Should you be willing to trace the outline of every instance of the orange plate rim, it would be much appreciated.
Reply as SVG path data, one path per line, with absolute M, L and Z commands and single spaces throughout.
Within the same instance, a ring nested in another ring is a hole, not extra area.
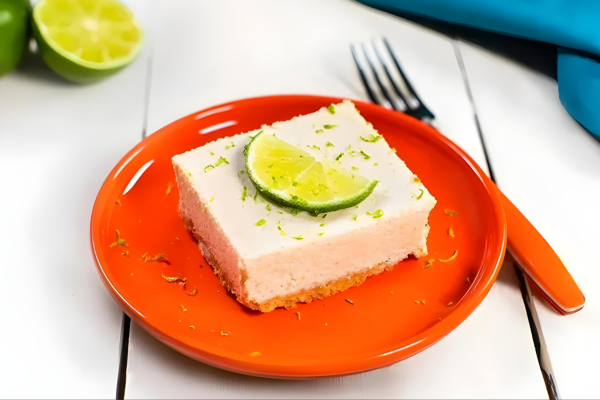
M 307 379 L 355 374 L 387 366 L 415 355 L 435 344 L 462 323 L 477 307 L 485 297 L 494 283 L 502 264 L 507 244 L 507 228 L 499 191 L 472 158 L 461 148 L 432 127 L 407 115 L 355 99 L 351 99 L 359 109 L 368 109 L 375 112 L 394 114 L 394 118 L 402 119 L 413 125 L 418 124 L 420 130 L 446 146 L 451 151 L 457 153 L 464 162 L 468 165 L 484 187 L 493 205 L 500 241 L 495 248 L 491 257 L 486 260 L 486 265 L 480 268 L 489 270 L 487 279 L 474 282 L 470 290 L 471 298 L 438 323 L 408 340 L 400 342 L 357 360 L 355 357 L 339 358 L 316 362 L 265 364 L 256 358 L 251 360 L 227 357 L 215 350 L 214 346 L 194 346 L 184 340 L 165 334 L 161 329 L 160 324 L 147 318 L 132 306 L 122 294 L 116 289 L 107 276 L 101 261 L 102 257 L 96 245 L 100 238 L 99 220 L 102 209 L 106 203 L 110 183 L 117 170 L 130 158 L 151 142 L 163 140 L 163 134 L 168 127 L 185 119 L 202 113 L 209 114 L 213 111 L 268 100 L 312 100 L 324 102 L 340 102 L 348 98 L 299 94 L 295 95 L 275 95 L 255 97 L 231 101 L 196 111 L 165 126 L 141 141 L 122 157 L 108 175 L 97 195 L 91 215 L 90 232 L 91 247 L 97 270 L 106 288 L 114 299 L 131 319 L 163 343 L 185 355 L 209 365 L 234 372 L 253 376 L 280 379 Z

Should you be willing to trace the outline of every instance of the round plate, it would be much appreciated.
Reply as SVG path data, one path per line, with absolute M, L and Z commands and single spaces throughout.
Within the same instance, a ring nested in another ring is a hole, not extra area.
M 370 278 L 360 286 L 322 300 L 300 305 L 293 310 L 277 309 L 269 314 L 252 311 L 238 303 L 219 283 L 178 215 L 178 194 L 170 158 L 219 138 L 253 130 L 263 125 L 314 112 L 321 107 L 340 102 L 340 98 L 292 95 L 254 98 L 217 106 L 185 117 L 161 129 L 139 143 L 111 171 L 100 190 L 93 209 L 91 224 L 91 241 L 101 279 L 111 294 L 130 317 L 159 340 L 183 354 L 216 367 L 255 376 L 298 379 L 358 373 L 382 367 L 410 357 L 436 343 L 468 317 L 484 298 L 497 276 L 506 249 L 506 224 L 497 189 L 487 184 L 479 167 L 465 152 L 428 125 L 402 114 L 371 104 L 354 101 L 361 113 L 385 138 L 438 201 L 429 218 L 431 229 L 428 240 L 429 255 L 421 259 L 410 258 L 396 265 L 393 270 Z M 170 264 L 140 259 L 146 252 L 150 257 L 165 252 Z M 185 290 L 179 283 L 168 283 L 161 275 L 187 278 Z M 129 247 L 111 246 L 116 240 L 116 229 Z M 438 260 L 450 258 L 457 249 L 458 256 L 446 264 Z M 432 267 L 424 268 L 428 259 L 435 259 Z M 457 211 L 460 215 L 451 217 L 445 210 Z M 197 288 L 196 296 L 185 294 Z M 452 226 L 455 237 L 448 235 Z

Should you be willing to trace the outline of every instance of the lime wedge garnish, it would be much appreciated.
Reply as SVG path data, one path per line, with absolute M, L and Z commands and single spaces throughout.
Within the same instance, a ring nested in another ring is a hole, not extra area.
M 140 51 L 143 39 L 143 34 L 135 18 L 129 9 L 117 0 L 40 0 L 33 11 L 34 33 L 42 57 L 49 67 L 66 79 L 77 82 L 89 82 L 98 80 L 112 74 L 132 62 Z
M 315 214 L 323 213 L 348 208 L 356 205 L 368 197 L 373 191 L 378 182 L 349 172 L 343 169 L 340 163 L 326 160 L 322 161 L 317 160 L 307 152 L 292 145 L 272 135 L 261 132 L 253 138 L 245 150 L 247 174 L 259 192 L 266 197 L 282 204 Z

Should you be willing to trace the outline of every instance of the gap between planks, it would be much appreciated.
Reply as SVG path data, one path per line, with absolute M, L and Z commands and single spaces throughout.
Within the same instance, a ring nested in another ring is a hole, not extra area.
M 513 265 L 519 284 L 527 316 L 538 361 L 550 400 L 559 400 L 558 391 L 545 341 L 535 305 L 532 299 L 529 283 L 516 263 Z M 471 104 L 474 119 L 490 176 L 491 180 L 496 182 L 492 166 L 479 120 L 475 103 L 470 86 L 461 52 L 459 47 L 457 38 L 450 38 L 453 46 L 455 55 L 460 68 L 468 98 Z
M 130 337 L 131 321 L 130 317 L 125 313 L 123 311 L 122 325 L 120 343 L 120 349 L 119 364 L 116 388 L 116 399 L 120 400 L 124 399 L 125 395 L 127 376 L 128 357 Z M 153 62 L 152 56 L 148 56 L 144 97 L 144 107 L 142 127 L 142 140 L 147 137 L 148 116 L 149 104 L 151 89 Z

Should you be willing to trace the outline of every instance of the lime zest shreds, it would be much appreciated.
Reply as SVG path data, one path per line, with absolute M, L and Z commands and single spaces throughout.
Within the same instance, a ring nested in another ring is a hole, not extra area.
M 336 125 L 332 125 L 326 124 L 322 126 L 324 127 L 323 128 L 328 130 L 331 129 L 335 128 L 338 126 Z
M 241 200 L 244 201 L 245 201 L 247 194 L 247 187 L 245 186 L 243 186 L 243 192 L 242 190 Z
M 351 167 L 351 168 L 353 172 L 358 172 L 359 170 L 359 168 L 354 166 Z
M 204 169 L 204 171 L 205 173 L 215 168 L 212 164 L 207 165 Z
M 327 111 L 328 110 L 330 114 L 335 114 L 335 107 L 332 103 L 331 105 L 327 107 Z
M 359 216 L 355 215 L 352 217 L 353 222 L 354 221 L 357 221 L 357 217 Z
M 236 146 L 235 145 L 232 141 L 229 146 L 228 144 L 225 148 L 225 150 L 227 150 Z
M 361 140 L 365 142 L 374 143 L 375 143 L 383 137 L 380 135 L 376 135 L 370 134 L 370 138 L 367 139 L 361 136 L 360 137 Z
M 240 170 L 238 173 L 238 177 L 242 177 L 240 176 L 244 175 L 245 171 L 244 170 Z
M 315 145 L 310 145 L 312 146 L 308 146 L 306 147 L 312 148 L 317 150 L 321 150 L 319 149 L 321 148 Z
M 225 158 L 221 156 L 217 162 L 215 163 L 215 167 L 217 167 L 222 164 L 229 164 L 228 160 Z
M 272 209 L 271 205 L 269 204 L 267 204 L 265 208 L 266 208 L 267 211 L 271 211 Z
M 211 151 L 209 151 L 210 156 L 211 155 L 215 155 L 215 153 Z
M 317 235 L 321 236 L 324 235 L 324 232 L 322 232 Z
M 322 223 L 318 226 L 322 227 L 325 226 L 325 223 Z
M 323 129 L 319 129 L 314 132 L 317 134 L 322 134 L 324 132 Z
M 265 219 L 261 219 L 254 224 L 257 226 L 261 226 L 266 224 L 266 220 Z
M 383 211 L 380 209 L 379 209 L 372 213 L 371 212 L 367 212 L 367 215 L 371 215 L 373 219 L 381 218 L 379 217 L 383 216 Z
M 371 156 L 370 156 L 364 152 L 365 151 L 360 150 L 360 154 L 364 157 L 365 160 L 367 160 L 371 158 Z
M 461 215 L 457 212 L 449 209 L 444 209 L 444 213 L 447 215 L 452 216 L 458 216 Z
M 423 189 L 418 189 L 420 190 L 420 194 L 416 197 L 414 195 L 412 196 L 416 198 L 416 200 L 420 200 L 422 197 L 424 193 Z
M 334 147 L 334 143 L 333 145 L 332 143 L 328 141 L 326 144 L 326 147 Z
M 300 235 L 298 236 L 292 237 L 293 239 L 298 240 L 303 240 L 303 239 L 302 235 Z
M 339 160 L 343 155 L 344 157 L 344 153 L 343 152 L 339 154 L 335 159 L 336 161 L 340 161 Z
M 211 197 L 209 201 L 210 202 L 214 201 L 215 200 L 214 197 Z
M 257 191 L 253 197 L 254 204 L 265 203 L 264 199 L 260 196 L 259 192 Z
M 440 262 L 445 262 L 443 263 L 449 262 L 453 260 L 457 257 L 458 253 L 458 250 L 455 250 L 455 251 L 451 257 L 447 259 L 439 259 Z

